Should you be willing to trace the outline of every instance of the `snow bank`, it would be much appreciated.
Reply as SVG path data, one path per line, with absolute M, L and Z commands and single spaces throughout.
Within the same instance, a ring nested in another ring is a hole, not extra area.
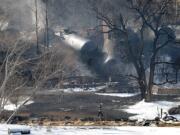
M 139 93 L 95 93 L 96 95 L 107 96 L 120 97 L 131 97 L 141 94 Z
M 65 126 L 57 127 L 47 127 L 37 126 L 35 127 L 29 127 L 31 130 L 31 135 L 108 135 L 106 134 L 113 135 L 157 135 L 161 134 L 166 135 L 172 134 L 173 135 L 179 135 L 180 131 L 180 128 L 169 128 L 165 127 L 161 128 L 157 127 L 128 127 L 130 126 L 124 127 L 88 127 L 85 126 L 81 127 L 69 127 Z M 0 124 L 0 135 L 7 135 L 8 129 L 9 128 L 27 128 L 26 126 L 14 125 L 6 125 Z
M 148 103 L 143 100 L 139 102 L 134 105 L 128 107 L 128 109 L 124 109 L 124 111 L 129 112 L 127 113 L 138 114 L 129 118 L 132 119 L 136 119 L 138 120 L 147 119 L 151 120 L 158 116 L 159 113 L 160 115 L 160 110 L 162 107 L 163 111 L 164 112 L 168 112 L 169 109 L 176 106 L 180 104 L 180 102 L 176 102 L 160 101 Z M 180 118 L 179 116 L 178 118 Z

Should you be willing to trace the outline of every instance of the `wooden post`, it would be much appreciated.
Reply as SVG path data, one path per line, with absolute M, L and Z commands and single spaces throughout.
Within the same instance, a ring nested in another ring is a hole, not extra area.
M 161 119 L 163 114 L 163 109 L 161 107 Z

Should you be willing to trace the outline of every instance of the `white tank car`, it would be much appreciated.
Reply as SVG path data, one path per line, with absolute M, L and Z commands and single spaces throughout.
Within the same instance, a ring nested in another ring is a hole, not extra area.
M 96 49 L 97 48 L 94 43 L 90 40 L 85 38 L 83 38 L 73 33 L 68 34 L 70 33 L 58 32 L 56 32 L 55 35 L 60 37 L 62 40 L 63 41 L 69 46 L 78 51 L 80 51 L 85 50 L 89 52 L 90 51 L 92 51 Z

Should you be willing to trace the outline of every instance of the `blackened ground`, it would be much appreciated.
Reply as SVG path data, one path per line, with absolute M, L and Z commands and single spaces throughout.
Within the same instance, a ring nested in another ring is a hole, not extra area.
M 47 118 L 53 120 L 78 120 L 80 119 L 85 121 L 92 120 L 99 120 L 98 116 L 98 112 L 100 103 L 102 103 L 102 111 L 104 115 L 104 120 L 127 120 L 129 116 L 135 115 L 133 114 L 129 114 L 121 110 L 127 108 L 127 106 L 132 105 L 139 101 L 140 101 L 140 96 L 128 97 L 121 97 L 103 96 L 97 95 L 94 93 L 81 92 L 77 93 L 54 93 L 48 94 L 42 91 L 37 95 L 34 98 L 34 103 L 29 105 L 28 105 L 20 111 L 17 115 L 27 114 L 28 118 L 28 119 L 35 118 Z M 160 100 L 171 101 L 175 101 L 180 100 L 177 96 L 173 96 L 167 95 L 169 96 L 153 96 L 153 100 L 155 101 Z
M 62 93 L 64 94 L 54 95 L 55 94 L 49 95 L 37 95 L 34 99 L 34 103 L 25 107 L 21 112 L 25 112 L 30 114 L 30 117 L 46 117 L 58 120 L 72 119 L 70 120 L 84 119 L 97 120 L 98 118 L 98 112 L 100 103 L 102 103 L 102 111 L 104 115 L 104 119 L 107 120 L 117 120 L 126 119 L 133 114 L 129 114 L 120 110 L 126 107 L 126 105 L 130 105 L 135 103 L 135 102 L 139 101 L 140 98 L 138 96 L 126 98 L 116 97 L 95 95 L 94 93 Z

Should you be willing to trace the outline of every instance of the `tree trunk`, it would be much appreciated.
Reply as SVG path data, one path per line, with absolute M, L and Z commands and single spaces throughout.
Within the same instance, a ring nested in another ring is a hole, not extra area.
M 150 66 L 150 72 L 148 86 L 146 98 L 145 97 L 146 102 L 150 102 L 152 97 L 152 91 L 154 79 L 155 66 L 154 61 L 155 63 L 155 57 L 154 55 L 151 59 Z
M 139 82 L 138 82 L 140 87 L 141 95 L 141 100 L 143 100 L 146 96 L 146 89 L 147 89 L 143 82 L 141 81 Z
M 136 58 L 130 45 L 129 44 L 128 34 L 126 32 L 126 43 L 128 47 L 129 54 L 132 62 L 136 70 L 138 76 L 137 78 L 141 94 L 141 99 L 144 99 L 146 96 L 147 85 L 146 78 L 145 70 L 143 64 L 141 62 L 141 56 L 140 59 L 138 59 Z
M 146 78 L 145 70 L 141 70 L 140 75 L 139 73 L 139 78 L 138 82 L 141 93 L 141 100 L 146 98 L 147 85 Z

